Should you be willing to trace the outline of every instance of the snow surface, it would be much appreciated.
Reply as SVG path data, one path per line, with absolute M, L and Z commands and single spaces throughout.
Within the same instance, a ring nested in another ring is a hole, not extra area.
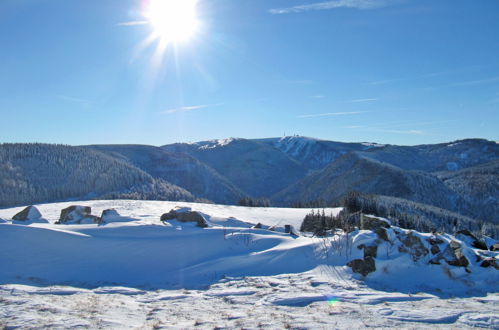
M 46 204 L 36 206 L 50 223 L 22 226 L 9 223 L 0 225 L 0 327 L 83 328 L 181 328 L 200 327 L 332 328 L 397 327 L 408 328 L 466 328 L 470 327 L 499 328 L 499 272 L 492 268 L 475 267 L 470 274 L 456 267 L 416 263 L 387 242 L 378 246 L 377 271 L 363 279 L 344 264 L 348 261 L 363 256 L 357 245 L 370 243 L 377 238 L 371 231 L 357 231 L 348 235 L 340 234 L 327 238 L 301 237 L 249 227 L 258 222 L 268 226 L 289 224 L 298 228 L 308 209 L 256 208 L 190 203 L 145 201 L 91 201 L 83 202 Z M 103 210 L 113 208 L 131 221 L 105 224 L 56 225 L 61 209 L 74 204 L 91 206 L 93 214 L 99 215 Z M 159 221 L 160 215 L 177 206 L 188 207 L 204 215 L 211 227 L 203 229 L 190 223 L 168 222 L 164 224 Z M 9 218 L 23 208 L 0 209 L 0 218 Z M 466 248 L 463 253 L 472 253 L 471 248 Z M 337 213 L 339 208 L 325 211 Z
M 220 147 L 223 147 L 228 145 L 235 140 L 237 140 L 234 138 L 227 138 L 225 139 L 212 140 L 208 141 L 194 143 L 194 144 L 199 146 L 199 149 L 204 150 L 212 149 Z

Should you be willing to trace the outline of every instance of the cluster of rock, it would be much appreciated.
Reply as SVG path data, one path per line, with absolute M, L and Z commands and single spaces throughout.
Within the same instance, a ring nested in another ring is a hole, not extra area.
M 129 218 L 123 217 L 114 209 L 107 209 L 102 212 L 101 216 L 92 215 L 92 210 L 90 206 L 73 205 L 61 210 L 59 218 L 55 224 L 97 224 L 101 225 L 106 223 L 136 220 Z M 206 216 L 202 212 L 194 211 L 189 207 L 185 207 L 177 206 L 168 212 L 161 215 L 160 220 L 164 223 L 173 221 L 177 221 L 183 223 L 194 223 L 196 227 L 205 228 L 209 226 Z M 28 206 L 20 212 L 13 216 L 12 220 L 22 224 L 28 224 L 35 221 L 48 223 L 48 221 L 42 218 L 40 211 L 34 206 Z M 243 223 L 253 229 L 259 229 L 284 232 L 293 236 L 299 236 L 298 232 L 292 225 L 285 225 L 284 227 L 272 226 L 267 226 L 260 223 L 252 226 L 247 223 Z
M 110 222 L 121 217 L 119 213 L 114 209 L 108 209 L 103 211 L 100 217 L 91 214 L 91 207 L 78 205 L 74 205 L 63 209 L 61 211 L 59 219 L 55 224 L 103 224 L 107 222 Z M 19 224 L 28 224 L 34 222 L 39 222 L 48 223 L 48 221 L 42 217 L 41 212 L 33 205 L 27 207 L 12 217 L 12 222 Z
M 379 245 L 386 242 L 397 247 L 399 253 L 404 253 L 409 254 L 414 262 L 424 262 L 435 265 L 444 263 L 451 266 L 460 267 L 464 267 L 467 272 L 472 272 L 472 264 L 474 263 L 486 268 L 491 267 L 499 271 L 499 264 L 496 257 L 499 247 L 495 240 L 492 244 L 487 245 L 486 241 L 477 239 L 472 233 L 467 230 L 463 230 L 456 233 L 455 240 L 452 236 L 441 233 L 433 233 L 430 237 L 426 237 L 416 232 L 404 230 L 397 227 L 392 227 L 388 221 L 379 218 L 364 215 L 361 222 L 361 230 L 370 230 L 376 234 L 377 239 L 373 240 L 367 244 L 360 244 L 356 247 L 363 251 L 363 258 L 349 261 L 346 266 L 351 267 L 353 272 L 367 276 L 368 274 L 376 271 L 376 259 Z M 469 260 L 474 258 L 473 262 Z

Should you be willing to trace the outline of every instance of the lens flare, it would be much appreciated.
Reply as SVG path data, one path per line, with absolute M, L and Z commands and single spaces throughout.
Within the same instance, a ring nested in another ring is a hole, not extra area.
M 327 295 L 326 300 L 329 306 L 333 307 L 337 306 L 340 301 L 338 297 L 332 296 L 328 296 Z
M 150 0 L 146 6 L 144 15 L 153 27 L 153 31 L 155 38 L 159 39 L 163 42 L 170 43 L 176 43 L 188 40 L 197 30 L 199 23 L 197 16 L 197 0 Z

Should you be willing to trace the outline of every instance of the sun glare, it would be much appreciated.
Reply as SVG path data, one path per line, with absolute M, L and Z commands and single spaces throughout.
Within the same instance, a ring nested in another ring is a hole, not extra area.
M 146 10 L 145 15 L 154 28 L 155 37 L 167 43 L 175 43 L 185 41 L 193 35 L 197 29 L 199 24 L 196 11 L 197 0 L 150 0 Z

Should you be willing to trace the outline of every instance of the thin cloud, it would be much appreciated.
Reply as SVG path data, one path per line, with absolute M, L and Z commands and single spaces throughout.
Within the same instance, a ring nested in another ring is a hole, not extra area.
M 150 23 L 147 21 L 132 21 L 128 22 L 118 23 L 117 26 L 130 26 L 145 25 Z
M 470 86 L 484 84 L 490 83 L 494 83 L 499 82 L 499 76 L 495 77 L 493 77 L 484 79 L 468 81 L 460 82 L 455 83 L 444 86 L 444 87 L 463 86 Z
M 365 113 L 368 111 L 358 111 L 356 112 L 341 112 L 323 113 L 319 114 L 301 115 L 297 116 L 297 118 L 307 118 L 324 117 L 333 116 L 352 115 Z
M 348 103 L 360 103 L 369 102 L 373 102 L 379 100 L 376 98 L 367 98 L 363 99 L 353 99 L 355 100 L 345 101 Z
M 318 95 L 312 95 L 311 98 L 316 99 L 321 99 L 326 97 L 327 96 L 320 94 L 316 94 Z
M 389 0 L 335 0 L 333 1 L 327 1 L 308 4 L 299 5 L 291 7 L 270 9 L 272 10 L 268 11 L 272 14 L 281 14 L 298 13 L 307 11 L 328 10 L 342 8 L 353 8 L 362 10 L 366 10 L 380 8 L 385 7 L 399 1 Z
M 277 82 L 289 84 L 308 85 L 315 84 L 316 82 L 312 80 L 308 80 L 304 79 L 305 80 L 281 80 Z
M 185 106 L 177 108 L 170 109 L 162 111 L 159 113 L 165 114 L 169 114 L 181 112 L 185 112 L 202 109 L 212 107 L 219 106 L 223 105 L 223 103 L 220 103 L 216 104 L 207 104 L 203 105 Z
M 70 96 L 61 94 L 57 95 L 56 96 L 56 97 L 62 100 L 75 103 L 85 104 L 89 104 L 91 102 L 88 100 L 84 99 Z
M 352 125 L 343 127 L 343 128 L 352 129 L 356 129 L 363 128 L 366 126 L 356 125 Z
M 405 80 L 404 78 L 399 78 L 395 79 L 388 79 L 382 80 L 372 81 L 367 84 L 371 85 L 383 85 L 398 81 Z
M 408 129 L 410 130 L 378 130 L 376 131 L 391 133 L 399 134 L 416 135 L 424 135 L 425 133 L 424 131 L 412 129 Z

